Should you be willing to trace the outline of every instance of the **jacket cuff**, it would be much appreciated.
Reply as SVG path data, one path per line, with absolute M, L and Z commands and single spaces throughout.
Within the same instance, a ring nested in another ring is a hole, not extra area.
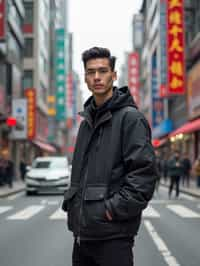
M 105 200 L 105 205 L 106 211 L 107 209 L 112 217 L 113 219 L 115 216 L 115 214 L 114 213 L 109 199 L 107 200 Z

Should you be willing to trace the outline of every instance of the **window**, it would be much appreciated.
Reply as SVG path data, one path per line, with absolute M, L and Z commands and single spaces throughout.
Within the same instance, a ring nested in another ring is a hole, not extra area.
M 23 83 L 23 87 L 24 89 L 28 88 L 32 88 L 33 86 L 33 71 L 31 70 L 25 70 L 24 72 Z
M 27 57 L 33 57 L 33 39 L 31 38 L 26 38 L 25 41 L 24 56 Z
M 24 24 L 33 24 L 33 13 L 34 15 L 33 11 L 34 13 L 33 8 L 34 10 L 33 2 L 25 2 L 24 5 L 25 13 Z

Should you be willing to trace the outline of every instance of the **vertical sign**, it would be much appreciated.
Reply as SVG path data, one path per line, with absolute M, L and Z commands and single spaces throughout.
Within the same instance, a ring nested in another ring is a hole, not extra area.
M 134 53 L 130 53 L 128 57 L 128 84 L 130 91 L 130 92 L 133 97 L 135 101 L 137 106 L 139 106 L 139 70 L 139 54 L 136 52 L 132 52 Z
M 27 99 L 13 99 L 12 102 L 12 116 L 16 118 L 19 123 L 21 124 L 22 128 L 23 129 L 17 129 L 17 127 L 12 129 L 12 139 L 26 139 L 27 137 Z
M 67 111 L 68 109 L 67 116 L 67 128 L 71 128 L 72 126 L 73 119 L 72 121 L 73 115 L 73 77 L 72 73 L 69 73 L 67 76 Z
M 5 7 L 6 3 L 5 0 L 0 0 L 0 39 L 4 39 L 5 37 Z
M 27 138 L 31 140 L 35 138 L 36 132 L 36 90 L 32 88 L 27 88 L 29 89 L 25 89 L 25 95 L 27 99 L 27 123 Z
M 167 91 L 168 96 L 173 95 L 185 94 L 185 58 L 184 54 L 185 50 L 184 25 L 184 0 L 168 0 L 167 3 L 167 44 L 168 66 L 168 93 Z
M 56 45 L 55 50 L 56 48 L 55 54 L 56 58 L 55 59 L 55 69 L 56 89 L 56 120 L 61 121 L 65 120 L 66 118 L 66 71 L 65 66 L 66 68 L 65 55 L 65 30 L 62 28 L 56 30 Z
M 159 95 L 157 73 L 157 54 L 156 52 L 152 55 L 151 62 L 151 81 L 152 99 L 152 128 L 156 128 L 164 119 L 164 107 L 163 100 Z
M 160 77 L 159 84 L 159 91 L 160 97 L 164 97 L 167 96 L 167 57 L 166 53 L 167 43 L 167 5 L 166 0 L 160 0 L 160 17 L 159 38 L 160 44 L 159 48 L 160 56 L 160 72 L 159 79 Z

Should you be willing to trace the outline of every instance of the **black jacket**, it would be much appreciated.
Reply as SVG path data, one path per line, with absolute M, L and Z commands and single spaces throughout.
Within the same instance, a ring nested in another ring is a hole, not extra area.
M 72 166 L 71 186 L 65 194 L 63 204 L 63 209 L 68 212 L 68 227 L 74 234 L 82 239 L 104 239 L 124 237 L 136 235 L 140 224 L 142 211 L 147 205 L 153 194 L 156 177 L 156 167 L 154 151 L 151 142 L 151 131 L 145 118 L 137 109 L 127 87 L 119 89 L 115 88 L 111 99 L 99 108 L 95 108 L 93 96 L 86 102 L 83 114 L 84 119 L 80 127 L 73 159 Z M 104 214 L 107 208 L 113 217 L 112 221 L 108 220 Z

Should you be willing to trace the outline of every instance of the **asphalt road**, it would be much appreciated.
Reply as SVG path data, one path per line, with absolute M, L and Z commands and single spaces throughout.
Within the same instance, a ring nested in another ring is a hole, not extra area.
M 72 234 L 67 231 L 66 227 L 65 214 L 60 211 L 62 196 L 41 196 L 27 197 L 22 193 L 10 197 L 0 200 L 0 266 L 71 266 L 72 238 Z M 136 244 L 134 249 L 135 257 L 135 266 L 200 266 L 200 251 L 199 247 L 200 241 L 200 200 L 181 194 L 180 199 L 175 199 L 167 200 L 167 190 L 161 187 L 159 194 L 155 194 L 154 198 L 151 202 L 148 209 L 144 210 L 143 221 L 138 235 L 136 239 Z

